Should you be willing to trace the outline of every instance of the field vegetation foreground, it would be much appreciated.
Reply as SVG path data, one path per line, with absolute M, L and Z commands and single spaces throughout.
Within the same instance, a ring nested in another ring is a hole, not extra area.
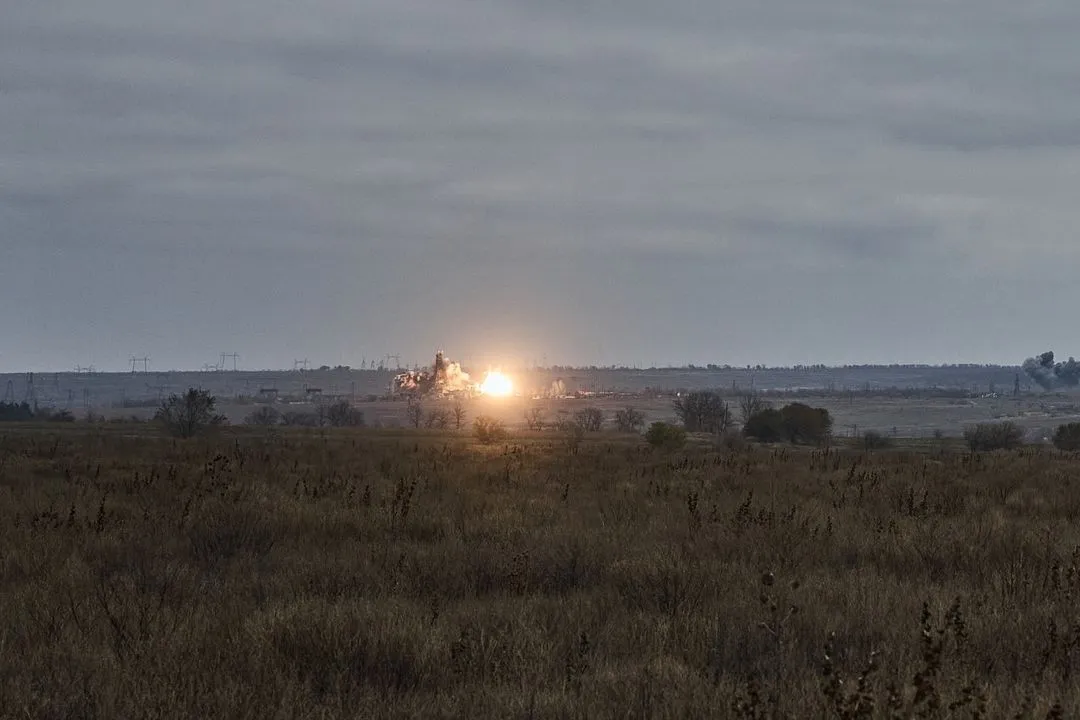
M 485 447 L 453 433 L 349 430 L 226 429 L 209 438 L 176 441 L 146 428 L 76 426 L 4 430 L 0 447 L 0 716 L 16 718 L 371 718 L 1002 717 L 1080 717 L 1080 460 L 1043 447 L 988 454 L 936 447 L 882 450 L 694 446 L 668 454 L 630 438 L 596 435 L 574 445 L 537 434 Z

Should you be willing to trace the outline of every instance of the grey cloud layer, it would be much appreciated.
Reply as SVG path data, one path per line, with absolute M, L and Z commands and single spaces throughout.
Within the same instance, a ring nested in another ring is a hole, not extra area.
M 339 312 L 302 340 L 343 355 L 363 350 L 366 337 L 423 358 L 440 329 L 425 318 L 422 277 L 433 294 L 461 299 L 476 324 L 469 342 L 537 345 L 569 360 L 616 361 L 650 340 L 622 316 L 631 313 L 676 347 L 669 359 L 717 357 L 731 350 L 725 342 L 703 337 L 679 305 L 697 307 L 708 318 L 768 284 L 815 296 L 821 312 L 843 316 L 852 294 L 904 293 L 912 284 L 888 280 L 906 273 L 931 287 L 922 296 L 955 308 L 978 307 L 960 277 L 981 278 L 1041 306 L 1046 327 L 1017 330 L 1044 339 L 1060 321 L 1047 298 L 1078 298 L 1070 284 L 1047 285 L 1046 268 L 1080 264 L 1072 186 L 1080 134 L 1079 9 L 1069 2 L 915 2 L 882 6 L 853 0 L 708 2 L 451 0 L 284 3 L 197 0 L 183 5 L 141 1 L 13 0 L 0 21 L 0 221 L 35 274 L 33 287 L 63 276 L 69 294 L 39 301 L 69 307 L 101 293 L 76 271 L 92 263 L 98 280 L 143 299 L 117 311 L 114 326 L 56 312 L 47 331 L 30 324 L 15 338 L 31 349 L 0 352 L 0 366 L 47 362 L 46 353 L 133 353 L 156 316 L 153 291 L 132 276 L 192 271 L 183 281 L 231 308 L 260 297 L 265 311 L 302 322 L 334 303 L 366 307 L 362 318 Z M 836 331 L 806 338 L 793 328 L 791 348 L 739 327 L 741 360 L 883 359 L 913 343 L 864 345 L 863 317 L 851 313 Z M 285 361 L 264 329 L 245 336 L 239 312 L 195 317 L 165 313 L 190 339 L 169 351 L 183 365 L 185 345 L 242 337 L 271 363 Z M 1009 357 L 960 328 L 954 337 L 944 326 L 926 330 L 925 359 L 946 359 L 976 350 Z M 177 258 L 196 253 L 246 286 L 222 290 Z M 309 279 L 303 293 L 280 292 L 298 264 L 346 287 L 331 290 Z M 542 294 L 561 283 L 574 302 L 514 302 L 515 287 Z M 689 267 L 728 284 L 722 293 L 679 282 Z M 747 322 L 767 325 L 787 315 L 767 302 Z M 380 319 L 402 306 L 416 311 L 413 329 Z M 1031 311 L 1002 302 L 1002 321 L 1020 327 Z M 607 339 L 575 356 L 599 326 Z M 503 318 L 489 312 L 490 296 L 502 298 Z M 938 323 L 964 323 L 963 315 L 938 314 Z M 574 310 L 588 301 L 596 312 L 587 320 Z

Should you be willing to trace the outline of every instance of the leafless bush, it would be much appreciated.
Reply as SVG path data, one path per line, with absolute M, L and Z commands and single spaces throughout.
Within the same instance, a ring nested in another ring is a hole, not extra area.
M 529 430 L 537 431 L 543 430 L 545 423 L 545 416 L 543 408 L 539 407 L 532 407 L 525 410 L 524 415 L 526 426 Z
M 278 425 L 281 421 L 281 413 L 275 408 L 271 406 L 265 406 L 257 409 L 246 416 L 245 423 L 249 425 L 260 426 L 273 426 Z
M 970 450 L 975 451 L 986 451 L 1017 448 L 1023 444 L 1024 436 L 1023 429 L 1012 422 L 1002 422 L 998 423 L 980 423 L 965 429 L 964 438 Z
M 478 441 L 484 444 L 490 444 L 503 441 L 507 437 L 507 433 L 504 427 L 500 421 L 494 418 L 487 416 L 478 416 L 473 422 L 474 435 Z
M 732 415 L 729 407 L 719 394 L 709 391 L 689 392 L 677 398 L 673 405 L 676 416 L 688 432 L 701 432 L 721 435 L 726 431 L 732 421 Z
M 771 404 L 758 393 L 750 392 L 740 396 L 739 401 L 740 418 L 744 425 L 748 422 L 751 417 L 764 410 L 771 408 Z
M 645 422 L 644 414 L 631 407 L 616 411 L 614 419 L 617 430 L 623 433 L 639 433 L 644 426 Z
M 464 405 L 458 400 L 453 406 L 451 411 L 455 430 L 461 431 L 464 427 L 467 419 L 467 411 Z
M 326 422 L 333 427 L 363 427 L 365 424 L 365 417 L 363 411 L 353 407 L 348 401 L 342 400 L 328 406 L 326 410 Z
M 420 428 L 424 418 L 424 412 L 422 407 L 419 403 L 411 402 L 406 409 L 405 413 L 408 424 L 415 428 Z
M 295 427 L 316 427 L 320 424 L 317 414 L 297 411 L 287 411 L 282 414 L 282 424 L 286 426 Z
M 437 409 L 429 412 L 426 417 L 425 422 L 425 428 L 442 430 L 447 428 L 450 424 L 451 419 L 448 411 Z
M 604 420 L 603 412 L 598 408 L 589 407 L 591 408 L 584 408 L 576 412 L 574 416 L 577 424 L 586 432 L 597 432 L 601 430 Z

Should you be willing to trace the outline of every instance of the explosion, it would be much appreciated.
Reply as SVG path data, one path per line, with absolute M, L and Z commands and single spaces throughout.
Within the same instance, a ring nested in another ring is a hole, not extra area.
M 513 383 L 508 376 L 497 370 L 488 372 L 481 384 L 474 384 L 459 364 L 446 359 L 441 351 L 436 354 L 433 369 L 407 371 L 396 376 L 393 381 L 392 389 L 393 393 L 422 397 L 430 395 L 470 395 L 474 393 L 492 397 L 506 397 L 513 394 Z
M 488 372 L 484 380 L 479 387 L 480 392 L 484 395 L 495 397 L 505 397 L 510 396 L 513 392 L 513 384 L 510 378 L 498 370 Z
M 424 370 L 408 371 L 395 377 L 393 383 L 393 392 L 421 396 L 434 393 L 444 395 L 470 392 L 474 389 L 469 376 L 458 363 L 447 360 L 440 350 L 435 357 L 434 368 L 430 371 Z

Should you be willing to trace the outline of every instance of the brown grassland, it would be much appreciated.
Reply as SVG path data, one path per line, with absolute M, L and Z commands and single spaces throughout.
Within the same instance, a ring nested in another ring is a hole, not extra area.
M 668 455 L 631 438 L 594 434 L 577 447 L 536 433 L 486 447 L 453 432 L 225 430 L 213 437 L 180 442 L 139 426 L 80 426 L 0 430 L 0 716 L 7 718 L 313 718 L 1080 717 L 1080 459 L 1043 448 L 981 454 L 927 445 L 866 453 L 857 450 L 697 445 Z

